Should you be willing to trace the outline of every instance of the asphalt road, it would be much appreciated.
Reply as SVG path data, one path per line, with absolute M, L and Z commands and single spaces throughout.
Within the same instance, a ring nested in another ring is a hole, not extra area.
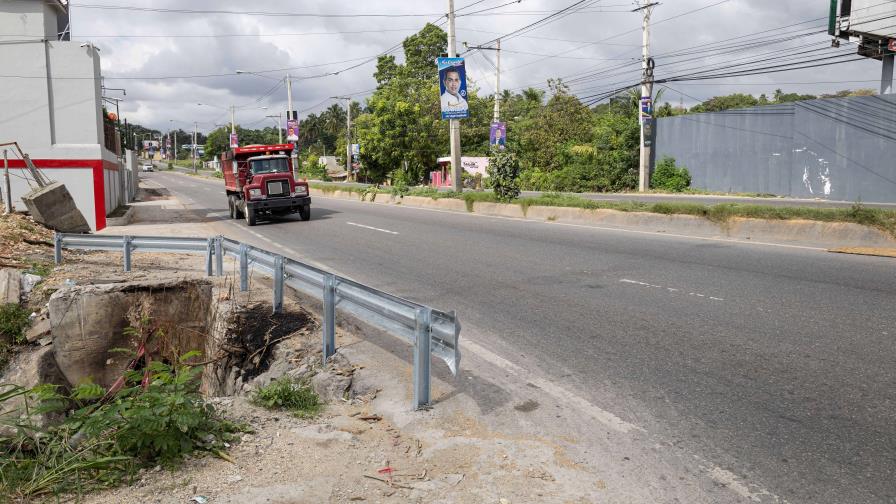
M 465 328 L 462 336 L 523 367 L 535 370 L 623 420 L 757 486 L 753 497 L 765 503 L 764 491 L 790 503 L 896 503 L 896 263 L 893 259 L 835 254 L 812 249 L 735 243 L 487 217 L 322 198 L 314 198 L 311 222 L 298 222 L 298 217 L 257 225 L 251 231 L 299 252 L 302 256 L 381 289 L 443 309 L 457 309 Z M 203 180 L 159 171 L 148 176 L 195 202 L 208 215 L 225 217 L 227 207 L 220 180 Z

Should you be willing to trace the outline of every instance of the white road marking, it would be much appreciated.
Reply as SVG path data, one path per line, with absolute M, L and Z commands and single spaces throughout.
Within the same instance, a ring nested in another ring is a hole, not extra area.
M 676 288 L 668 287 L 664 287 L 660 285 L 656 285 L 634 280 L 626 279 L 619 279 L 619 282 L 637 285 L 654 288 L 664 288 L 670 292 L 679 292 L 680 290 Z M 724 301 L 724 299 L 718 297 L 710 296 L 700 293 L 693 292 L 689 292 L 688 295 L 690 296 L 694 296 L 703 298 L 706 297 L 712 300 L 719 301 Z
M 441 213 L 446 213 L 461 216 L 517 221 L 535 224 L 573 227 L 577 228 L 659 236 L 707 241 L 724 242 L 734 244 L 768 246 L 827 252 L 827 248 L 775 243 L 749 240 L 740 240 L 731 238 L 703 237 L 663 232 L 647 231 L 601 226 L 597 226 L 551 221 L 543 221 L 521 218 L 485 215 L 468 212 L 462 212 L 438 209 L 406 206 L 402 208 Z M 347 199 L 322 196 L 316 196 L 314 198 L 327 199 L 365 204 L 371 204 L 371 202 L 364 202 Z M 400 205 L 389 205 L 385 203 L 372 202 L 379 205 L 395 207 Z
M 346 222 L 346 224 L 367 229 L 378 231 L 390 234 L 397 235 L 400 233 L 388 230 L 351 222 Z

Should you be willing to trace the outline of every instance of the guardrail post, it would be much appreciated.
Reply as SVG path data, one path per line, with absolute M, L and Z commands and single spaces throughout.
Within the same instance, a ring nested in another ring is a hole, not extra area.
M 284 261 L 282 256 L 276 255 L 274 259 L 273 286 L 273 311 L 275 314 L 282 312 L 283 298 L 284 270 Z
M 420 409 L 430 404 L 431 386 L 430 374 L 431 358 L 431 338 L 432 310 L 428 308 L 417 308 L 416 313 L 416 333 L 414 353 L 414 409 Z
M 219 235 L 220 236 L 215 237 L 215 246 L 214 250 L 216 267 L 217 272 L 217 276 L 223 276 L 223 245 L 222 247 L 223 236 Z
M 326 365 L 327 359 L 335 353 L 335 288 L 336 280 L 335 275 L 331 274 L 324 275 L 323 302 L 323 364 Z
M 54 235 L 54 259 L 56 265 L 60 265 L 62 261 L 62 244 L 63 238 L 60 233 L 56 232 Z
M 124 272 L 131 272 L 131 246 L 132 236 L 123 236 L 123 252 Z
M 241 243 L 239 248 L 240 260 L 240 291 L 244 292 L 248 290 L 248 246 Z
M 214 238 L 207 238 L 206 261 L 206 276 L 213 276 L 213 263 L 212 261 L 213 249 L 214 243 L 213 245 Z

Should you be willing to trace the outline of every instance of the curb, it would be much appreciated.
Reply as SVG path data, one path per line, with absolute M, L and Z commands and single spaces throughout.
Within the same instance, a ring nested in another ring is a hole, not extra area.
M 718 238 L 757 242 L 766 242 L 825 248 L 852 247 L 896 247 L 896 239 L 880 229 L 853 223 L 800 220 L 770 220 L 735 217 L 725 223 L 717 223 L 701 217 L 690 215 L 673 215 L 600 209 L 596 210 L 566 207 L 531 206 L 524 211 L 521 205 L 483 202 L 473 202 L 472 212 L 480 215 L 527 220 L 539 222 L 562 223 L 604 228 L 635 229 L 644 231 L 707 238 Z M 436 209 L 465 213 L 469 213 L 465 200 L 447 198 L 435 199 L 427 197 L 411 196 L 399 197 L 380 193 L 372 203 Z M 364 201 L 359 194 L 343 190 L 327 191 L 311 188 L 309 193 L 313 196 Z
M 107 217 L 106 221 L 107 227 L 112 226 L 124 226 L 130 224 L 133 218 L 134 212 L 134 207 L 129 205 L 128 209 L 122 217 L 111 218 Z

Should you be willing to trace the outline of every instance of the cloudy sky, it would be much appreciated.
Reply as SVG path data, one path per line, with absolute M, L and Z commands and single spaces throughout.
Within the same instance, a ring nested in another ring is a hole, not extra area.
M 227 107 L 237 104 L 236 122 L 253 129 L 275 123 L 264 116 L 286 110 L 286 90 L 280 82 L 288 70 L 293 77 L 294 105 L 301 117 L 328 107 L 331 96 L 351 94 L 362 103 L 374 86 L 375 61 L 355 66 L 394 46 L 429 22 L 444 22 L 447 0 L 375 0 L 364 2 L 343 0 L 255 1 L 82 0 L 71 3 L 72 40 L 90 41 L 99 47 L 106 87 L 126 88 L 121 113 L 131 121 L 162 130 L 174 126 L 190 130 L 195 120 L 203 132 L 229 121 Z M 828 35 L 810 33 L 826 29 L 827 0 L 665 0 L 652 11 L 651 52 L 655 55 L 657 79 L 702 70 L 707 75 L 746 67 L 721 68 L 761 58 L 780 58 L 764 65 L 813 64 L 823 58 L 854 52 L 854 45 L 831 49 Z M 630 0 L 594 0 L 581 3 L 576 11 L 502 42 L 502 88 L 544 87 L 546 79 L 559 76 L 572 83 L 572 91 L 584 99 L 639 80 L 641 17 Z M 776 87 L 795 92 L 820 93 L 849 88 L 879 88 L 880 63 L 871 59 L 842 64 L 760 75 L 669 83 L 663 100 L 687 106 L 716 95 L 734 92 L 773 93 Z M 458 51 L 463 51 L 462 41 L 477 45 L 526 26 L 576 2 L 572 0 L 524 0 L 501 7 L 510 0 L 456 0 Z M 468 74 L 485 96 L 494 92 L 494 51 L 467 54 Z M 236 70 L 262 73 L 237 75 Z M 107 96 L 122 96 L 116 91 L 108 91 Z

